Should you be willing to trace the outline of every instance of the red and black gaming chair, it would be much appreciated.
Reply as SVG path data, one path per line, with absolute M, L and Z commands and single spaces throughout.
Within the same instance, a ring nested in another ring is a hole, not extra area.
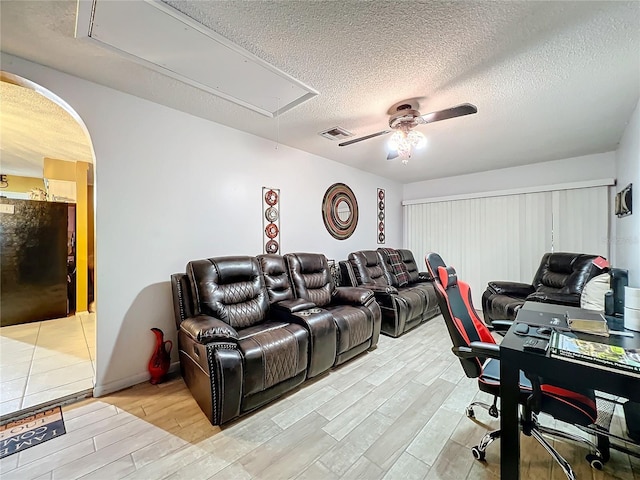
M 467 408 L 467 416 L 474 418 L 473 406 L 482 406 L 489 409 L 490 415 L 497 417 L 496 399 L 500 394 L 500 349 L 484 322 L 479 318 L 473 306 L 469 285 L 458 280 L 454 268 L 446 267 L 439 254 L 429 253 L 425 259 L 429 271 L 434 277 L 440 308 L 453 343 L 452 351 L 458 357 L 467 377 L 478 379 L 479 389 L 494 396 L 494 404 L 490 406 L 476 401 Z M 558 463 L 570 480 L 576 479 L 570 464 L 541 436 L 543 434 L 587 444 L 596 453 L 587 455 L 587 459 L 594 468 L 602 468 L 603 456 L 596 446 L 588 440 L 578 436 L 539 425 L 536 418 L 537 413 L 544 412 L 561 421 L 572 424 L 586 426 L 595 423 L 597 415 L 594 390 L 569 390 L 556 385 L 551 385 L 536 377 L 532 377 L 533 382 L 520 371 L 520 403 L 524 408 L 521 422 L 523 433 L 536 438 Z M 478 445 L 472 448 L 473 456 L 479 460 L 484 460 L 486 447 L 500 436 L 500 430 L 495 430 L 486 434 Z

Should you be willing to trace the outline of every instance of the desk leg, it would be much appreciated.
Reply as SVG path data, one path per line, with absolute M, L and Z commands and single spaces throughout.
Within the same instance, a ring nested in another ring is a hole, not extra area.
M 515 362 L 511 361 L 503 356 L 500 363 L 500 373 L 501 383 L 500 392 L 501 400 L 501 411 L 500 426 L 501 430 L 500 449 L 501 479 L 506 480 L 519 480 L 520 444 L 519 411 L 518 399 L 519 395 L 519 370 L 516 366 Z

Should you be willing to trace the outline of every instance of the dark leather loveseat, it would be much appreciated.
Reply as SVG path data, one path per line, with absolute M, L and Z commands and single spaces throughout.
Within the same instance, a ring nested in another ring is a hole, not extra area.
M 298 386 L 308 378 L 316 376 L 377 344 L 380 326 L 380 310 L 371 291 L 360 288 L 334 286 L 325 256 L 316 254 L 293 254 L 283 257 L 275 255 L 220 257 L 188 262 L 185 274 L 171 275 L 181 369 L 185 382 L 203 411 L 214 425 L 223 424 L 267 403 Z
M 352 286 L 361 286 L 373 291 L 382 311 L 382 333 L 393 337 L 397 337 L 440 313 L 438 302 L 432 278 L 425 272 L 419 272 L 412 251 L 404 249 L 381 249 L 375 250 L 366 250 L 350 253 L 346 262 L 340 262 L 342 275 Z M 395 251 L 398 255 L 406 274 L 404 281 L 394 274 L 391 257 Z
M 490 281 L 482 297 L 482 306 L 485 322 L 490 324 L 493 320 L 514 320 L 518 310 L 526 301 L 549 303 L 580 307 L 580 298 L 583 288 L 593 277 L 606 271 L 595 265 L 594 260 L 601 258 L 596 255 L 590 255 L 574 253 L 557 252 L 544 254 L 539 267 L 531 284 L 503 281 Z

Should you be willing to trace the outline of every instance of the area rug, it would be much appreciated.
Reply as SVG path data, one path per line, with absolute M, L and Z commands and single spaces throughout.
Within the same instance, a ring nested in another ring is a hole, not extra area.
M 19 420 L 13 421 L 1 426 L 0 427 L 0 458 L 3 458 L 39 444 L 66 433 L 62 412 L 60 407 L 55 407 Z

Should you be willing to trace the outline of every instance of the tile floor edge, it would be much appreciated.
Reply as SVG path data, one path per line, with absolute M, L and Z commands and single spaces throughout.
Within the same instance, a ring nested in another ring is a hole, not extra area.
M 10 422 L 19 420 L 48 409 L 58 406 L 66 406 L 77 402 L 87 398 L 93 397 L 93 389 L 89 389 L 61 397 L 60 398 L 45 402 L 13 412 L 0 416 L 0 427 Z

